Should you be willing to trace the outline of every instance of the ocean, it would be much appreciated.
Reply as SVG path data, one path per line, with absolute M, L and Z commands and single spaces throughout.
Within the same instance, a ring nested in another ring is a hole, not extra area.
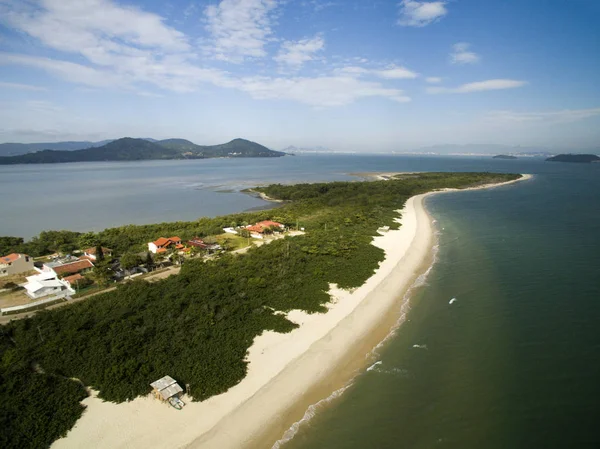
M 600 164 L 569 164 L 545 162 L 539 159 L 495 160 L 488 157 L 452 157 L 313 155 L 267 159 L 230 159 L 6 166 L 0 168 L 0 234 L 30 237 L 45 229 L 99 230 L 107 226 L 193 219 L 267 206 L 262 200 L 240 193 L 243 188 L 264 183 L 355 179 L 348 173 L 374 171 L 483 171 L 533 173 L 535 179 L 496 189 L 444 194 L 429 198 L 425 205 L 437 221 L 438 241 L 436 261 L 422 285 L 411 290 L 407 319 L 386 343 L 368 356 L 371 368 L 360 372 L 343 394 L 319 406 L 311 419 L 301 424 L 295 437 L 281 447 L 286 449 L 431 448 L 457 449 L 534 448 L 600 448 L 600 267 Z

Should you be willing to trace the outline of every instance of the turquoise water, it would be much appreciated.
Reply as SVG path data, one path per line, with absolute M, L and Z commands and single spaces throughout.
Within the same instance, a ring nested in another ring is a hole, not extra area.
M 0 191 L 7 194 L 0 195 L 0 235 L 31 236 L 44 229 L 88 230 L 124 224 L 179 220 L 227 213 L 263 205 L 263 201 L 239 193 L 240 189 L 261 183 L 350 179 L 348 172 L 371 171 L 485 171 L 534 173 L 535 180 L 487 191 L 452 193 L 429 198 L 427 206 L 439 223 L 439 258 L 427 279 L 427 284 L 413 292 L 408 319 L 385 347 L 373 356 L 372 363 L 379 362 L 371 371 L 361 373 L 341 397 L 319 411 L 284 448 L 288 449 L 429 448 L 475 449 L 484 448 L 600 448 L 600 183 L 600 164 L 587 165 L 548 163 L 537 160 L 502 161 L 489 158 L 456 158 L 389 156 L 301 156 L 265 160 L 221 159 L 217 160 L 120 163 L 101 163 L 0 167 Z
M 430 198 L 427 205 L 436 220 L 440 233 L 436 264 L 427 278 L 427 284 L 413 292 L 408 319 L 384 348 L 373 356 L 374 368 L 359 375 L 341 397 L 319 411 L 284 449 L 433 448 L 464 449 L 495 448 L 600 448 L 600 166 L 538 165 L 535 180 L 494 190 L 453 193 Z

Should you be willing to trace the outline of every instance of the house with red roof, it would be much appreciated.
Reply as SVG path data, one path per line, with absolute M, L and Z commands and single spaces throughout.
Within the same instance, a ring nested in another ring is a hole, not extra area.
M 247 226 L 246 230 L 250 231 L 252 237 L 260 239 L 264 238 L 264 234 L 268 233 L 269 231 L 280 232 L 286 228 L 283 224 L 269 220 L 265 220 L 257 223 L 255 225 Z
M 179 237 L 176 236 L 167 238 L 161 237 L 155 241 L 148 243 L 148 249 L 151 253 L 156 254 L 166 253 L 169 249 L 174 248 L 180 250 L 184 249 L 185 247 Z
M 13 253 L 6 256 L 0 257 L 0 276 L 5 276 L 23 273 L 33 270 L 34 268 L 33 258 L 25 254 Z
M 55 262 L 45 263 L 43 266 L 43 272 L 54 272 L 57 276 L 62 277 L 72 275 L 78 273 L 83 273 L 93 270 L 94 265 L 89 259 L 85 258 L 80 258 L 82 259 L 77 259 L 71 262 L 64 263 L 62 262 Z

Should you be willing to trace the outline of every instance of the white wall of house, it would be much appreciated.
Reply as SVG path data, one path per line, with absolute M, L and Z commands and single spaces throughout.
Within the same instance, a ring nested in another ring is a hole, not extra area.
M 223 230 L 225 233 L 234 234 L 238 234 L 238 233 L 235 229 L 231 227 L 226 227 L 228 228 L 223 228 Z
M 149 242 L 148 245 L 148 249 L 151 253 L 156 254 L 156 253 L 158 249 L 154 242 Z
M 36 275 L 27 277 L 28 282 L 24 286 L 27 295 L 33 299 L 38 299 L 47 296 L 59 293 L 67 289 L 69 293 L 75 293 L 68 283 L 59 279 L 54 271 L 48 270 Z
M 5 276 L 23 273 L 30 271 L 34 269 L 33 258 L 27 255 L 23 254 L 19 254 L 19 258 L 7 264 L 0 263 L 0 276 Z

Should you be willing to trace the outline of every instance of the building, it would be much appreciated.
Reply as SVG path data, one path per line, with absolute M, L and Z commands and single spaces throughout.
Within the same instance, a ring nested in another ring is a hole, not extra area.
M 257 223 L 246 228 L 251 233 L 250 235 L 254 238 L 262 239 L 267 230 L 272 230 L 276 232 L 282 231 L 286 228 L 283 224 L 269 220 L 265 220 Z
M 181 239 L 176 236 L 168 238 L 161 237 L 153 242 L 148 242 L 148 249 L 151 253 L 155 254 L 159 254 L 164 253 L 168 250 L 172 248 L 179 249 L 183 249 L 185 246 L 181 244 Z
M 77 259 L 74 261 L 65 263 L 61 262 L 51 262 L 43 264 L 43 272 L 52 272 L 58 276 L 67 276 L 72 275 L 78 273 L 83 273 L 88 272 L 92 270 L 94 266 L 92 262 L 88 259 Z
M 25 254 L 13 253 L 6 256 L 0 257 L 0 276 L 5 276 L 23 273 L 34 270 L 33 258 Z
M 24 286 L 27 296 L 33 299 L 38 299 L 43 297 L 62 293 L 69 294 L 75 293 L 68 283 L 59 279 L 55 273 L 51 271 L 45 271 L 35 275 L 27 277 L 27 282 Z
M 69 287 L 73 289 L 78 286 L 79 281 L 82 281 L 86 279 L 81 274 L 77 273 L 78 274 L 71 275 L 63 278 L 62 281 L 68 284 Z
M 215 251 L 221 249 L 221 245 L 214 243 L 206 243 L 205 241 L 198 237 L 194 237 L 193 239 L 187 242 L 187 246 L 191 248 L 191 247 L 195 247 L 203 249 L 210 251 Z
M 180 396 L 183 390 L 172 377 L 166 376 L 150 384 L 153 389 L 153 393 L 156 398 L 164 402 L 169 402 L 174 408 L 180 409 L 185 404 L 181 401 Z
M 96 261 L 97 256 L 96 253 L 97 248 L 93 247 L 84 250 L 84 257 L 88 258 L 92 261 Z M 108 248 L 102 247 L 102 253 L 105 258 L 111 258 L 112 256 L 112 250 Z

